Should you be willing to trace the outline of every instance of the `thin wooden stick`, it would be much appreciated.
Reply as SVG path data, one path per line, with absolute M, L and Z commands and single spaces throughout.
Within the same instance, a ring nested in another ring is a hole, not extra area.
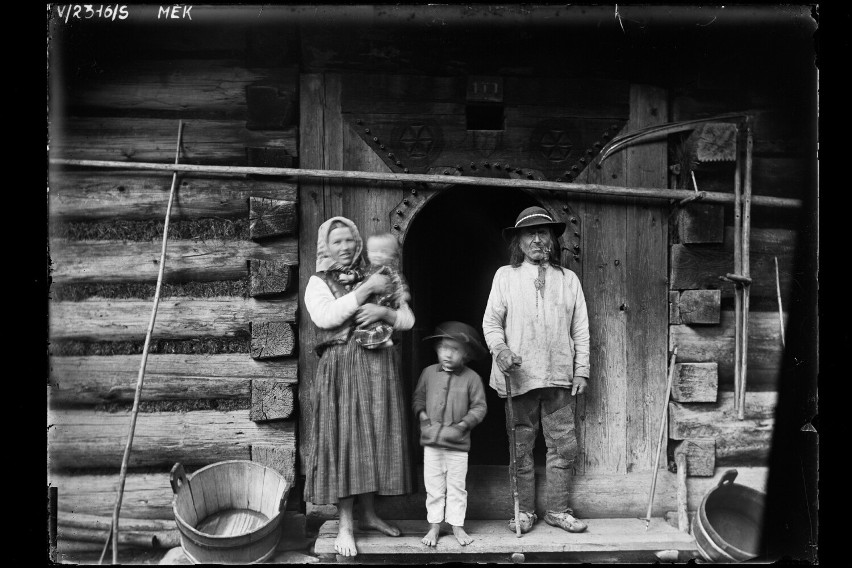
M 153 163 L 65 159 L 51 159 L 49 164 L 58 165 L 138 170 L 150 170 L 180 172 L 195 172 L 234 175 L 248 175 L 290 176 L 309 178 L 333 178 L 401 182 L 535 189 L 594 195 L 612 195 L 636 198 L 683 199 L 694 196 L 695 191 L 659 188 L 632 188 L 594 184 L 584 184 L 541 180 L 509 179 L 455 175 L 444 175 L 311 169 L 177 164 L 173 165 Z M 786 208 L 801 208 L 803 200 L 768 196 L 754 196 L 753 205 Z M 731 193 L 712 192 L 702 192 L 704 202 L 725 204 L 735 202 Z
M 780 334 L 782 344 L 782 348 L 785 347 L 784 325 L 783 314 L 782 300 L 781 295 L 779 270 L 777 257 L 774 257 L 775 264 L 776 282 L 777 301 L 778 301 L 779 318 Z
M 746 119 L 746 155 L 745 164 L 742 212 L 742 275 L 746 278 L 750 278 L 750 217 L 752 194 L 753 138 L 751 119 Z M 743 291 L 741 349 L 740 394 L 738 401 L 737 417 L 742 421 L 745 417 L 745 401 L 747 390 L 747 363 L 748 341 L 750 284 L 743 284 Z
M 741 250 L 742 231 L 741 226 L 741 181 L 743 168 L 742 163 L 742 130 L 738 125 L 736 135 L 736 160 L 734 180 L 734 274 L 742 275 Z M 742 285 L 736 282 L 734 286 L 735 298 L 735 316 L 734 327 L 735 331 L 734 356 L 734 407 L 738 408 L 741 381 L 740 374 L 741 367 L 740 362 L 742 311 Z
M 662 412 L 657 449 L 655 456 L 652 479 L 652 483 L 649 495 L 649 499 L 645 521 L 645 530 L 647 531 L 650 523 L 654 497 L 661 450 L 664 438 L 668 415 L 668 405 L 673 381 L 674 367 L 678 348 L 675 347 L 670 359 L 668 373 L 666 390 L 664 398 L 664 404 L 662 408 Z
M 514 515 L 516 530 L 516 535 L 519 539 L 522 535 L 520 524 L 519 496 L 517 482 L 516 442 L 515 424 L 513 414 L 512 399 L 511 382 L 508 373 L 504 373 L 505 382 L 507 394 L 507 413 L 510 426 L 510 450 L 511 472 L 511 487 L 513 498 Z
M 118 493 L 112 519 L 110 534 L 112 538 L 112 556 L 113 564 L 118 564 L 119 522 L 119 516 L 125 485 L 129 458 L 137 420 L 148 353 L 159 302 L 165 264 L 170 215 L 174 199 L 175 189 L 177 185 L 178 173 L 176 170 L 173 175 L 165 219 L 164 228 L 158 274 L 151 315 L 146 334 L 136 388 L 131 417 L 130 429 L 121 464 Z M 182 138 L 183 123 L 181 119 L 179 123 L 175 156 L 175 165 L 179 161 Z
M 678 529 L 683 532 L 689 533 L 688 513 L 687 510 L 688 505 L 687 490 L 687 464 L 685 452 L 676 452 L 675 456 L 675 460 L 677 468 L 677 507 Z

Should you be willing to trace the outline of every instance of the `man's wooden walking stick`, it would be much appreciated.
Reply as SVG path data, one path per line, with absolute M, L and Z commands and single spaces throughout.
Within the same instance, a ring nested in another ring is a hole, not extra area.
M 508 421 L 509 423 L 511 474 L 511 486 L 514 503 L 514 517 L 516 529 L 516 535 L 519 539 L 522 536 L 520 524 L 519 496 L 517 484 L 516 444 L 515 426 L 513 414 L 511 383 L 510 378 L 508 373 L 503 373 L 506 385 Z

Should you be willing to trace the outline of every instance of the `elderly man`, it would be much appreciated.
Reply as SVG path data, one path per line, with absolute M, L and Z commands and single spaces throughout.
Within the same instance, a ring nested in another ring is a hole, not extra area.
M 542 207 L 530 207 L 520 213 L 514 226 L 504 229 L 503 236 L 509 241 L 510 265 L 500 267 L 495 274 L 483 319 L 484 336 L 493 359 L 489 385 L 502 397 L 506 397 L 506 380 L 511 381 L 516 453 L 521 532 L 528 532 L 536 521 L 533 449 L 540 424 L 547 445 L 546 474 L 545 522 L 571 532 L 583 532 L 588 525 L 574 517 L 569 504 L 569 484 L 577 451 L 574 415 L 576 395 L 585 392 L 589 375 L 589 337 L 587 307 L 579 279 L 573 271 L 560 266 L 558 237 L 565 231 L 565 224 L 554 220 Z M 510 530 L 516 531 L 514 518 L 509 524 Z

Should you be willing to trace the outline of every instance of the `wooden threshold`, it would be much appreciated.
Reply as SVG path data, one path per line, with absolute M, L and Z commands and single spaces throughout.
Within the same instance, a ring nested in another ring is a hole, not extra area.
M 589 524 L 586 532 L 573 534 L 551 526 L 540 520 L 530 532 L 518 537 L 509 530 L 505 520 L 468 520 L 464 527 L 474 541 L 466 546 L 459 545 L 449 530 L 449 526 L 443 525 L 440 539 L 436 547 L 429 547 L 420 541 L 429 528 L 425 520 L 409 520 L 393 521 L 404 534 L 399 537 L 388 537 L 376 531 L 356 531 L 356 541 L 359 552 L 355 558 L 338 556 L 334 548 L 339 520 L 326 521 L 320 529 L 313 552 L 323 562 L 416 564 L 442 562 L 480 563 L 485 562 L 509 563 L 532 562 L 570 563 L 583 562 L 655 562 L 664 557 L 685 561 L 698 555 L 698 549 L 692 536 L 673 527 L 662 518 L 653 518 L 646 531 L 644 520 L 636 518 L 611 518 L 607 519 L 583 519 Z M 662 557 L 656 554 L 665 551 Z

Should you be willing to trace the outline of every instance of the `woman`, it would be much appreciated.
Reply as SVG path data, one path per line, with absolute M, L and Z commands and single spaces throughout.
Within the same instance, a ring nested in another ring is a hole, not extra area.
M 354 557 L 357 553 L 354 537 L 353 512 L 355 497 L 359 497 L 360 529 L 377 529 L 390 536 L 400 536 L 400 530 L 377 517 L 374 507 L 374 495 L 397 495 L 411 492 L 407 424 L 404 414 L 406 405 L 398 372 L 398 356 L 395 348 L 363 349 L 353 338 L 353 329 L 384 321 L 398 330 L 409 330 L 414 324 L 414 315 L 404 301 L 397 310 L 365 302 L 373 293 L 384 294 L 390 286 L 389 277 L 376 273 L 357 285 L 361 267 L 362 240 L 355 223 L 343 217 L 333 217 L 321 225 L 318 232 L 316 274 L 310 278 L 305 293 L 305 306 L 317 329 L 317 353 L 320 357 L 312 392 L 311 432 L 312 445 L 307 455 L 305 500 L 317 504 L 338 504 L 340 523 L 335 547 L 339 555 Z

